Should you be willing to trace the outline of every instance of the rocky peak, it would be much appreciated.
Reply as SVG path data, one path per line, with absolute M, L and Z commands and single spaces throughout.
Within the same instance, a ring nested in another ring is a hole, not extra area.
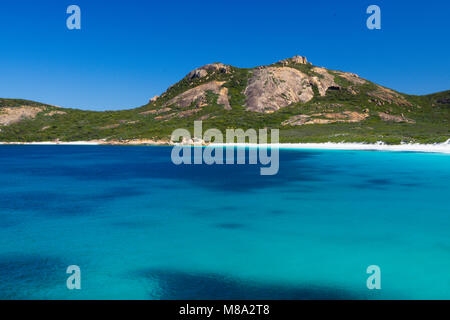
M 190 72 L 187 76 L 189 79 L 202 78 L 208 75 L 209 72 L 213 72 L 228 73 L 230 72 L 230 66 L 222 64 L 223 63 L 211 63 L 213 64 L 208 64 L 194 70 Z
M 292 63 L 297 64 L 307 64 L 307 58 L 299 55 L 297 55 L 291 58 L 285 59 L 278 62 L 279 63 L 280 63 L 283 65 L 287 65 Z
M 154 97 L 150 99 L 149 103 L 155 102 L 159 97 L 160 96 L 156 95 Z

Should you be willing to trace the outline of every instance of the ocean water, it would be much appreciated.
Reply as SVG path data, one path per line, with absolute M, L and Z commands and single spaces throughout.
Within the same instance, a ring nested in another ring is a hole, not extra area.
M 258 165 L 173 165 L 170 160 L 171 147 L 119 146 L 0 146 L 0 299 L 450 299 L 450 155 L 365 151 L 280 150 L 280 172 L 273 176 L 260 176 Z M 77 264 L 81 270 L 81 290 L 67 290 L 66 267 Z M 381 290 L 368 290 L 366 268 L 377 264 L 381 271 Z

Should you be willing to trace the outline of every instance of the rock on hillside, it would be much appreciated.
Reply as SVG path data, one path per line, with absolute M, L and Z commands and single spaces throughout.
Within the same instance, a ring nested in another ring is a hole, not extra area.
M 194 70 L 190 72 L 187 76 L 190 80 L 197 78 L 202 78 L 208 75 L 208 73 L 220 72 L 221 73 L 229 73 L 230 71 L 230 66 L 225 65 L 221 63 L 211 63 L 213 64 L 208 64 Z
M 0 109 L 0 125 L 4 125 L 6 126 L 20 121 L 26 119 L 32 119 L 36 117 L 36 115 L 45 109 L 41 107 L 29 106 L 24 106 L 26 105 L 18 107 L 8 107 Z
M 296 64 L 307 64 L 307 58 L 302 56 L 297 55 L 291 58 L 285 59 L 278 62 L 279 64 L 286 65 L 293 63 Z
M 334 81 L 334 76 L 329 73 L 326 69 L 317 67 L 311 70 L 318 75 L 309 75 L 294 68 L 283 66 L 285 67 L 262 67 L 255 70 L 252 77 L 249 81 L 248 85 L 244 92 L 246 99 L 246 105 L 248 110 L 253 111 L 270 113 L 297 102 L 309 102 L 314 96 L 313 86 L 317 86 L 320 96 L 324 96 L 329 88 L 338 89 L 340 88 Z
M 252 77 L 249 81 L 248 85 L 244 92 L 246 99 L 247 110 L 259 112 L 272 112 L 296 102 L 306 102 L 310 100 L 314 97 L 314 92 L 311 85 L 310 78 L 299 70 L 287 67 L 264 67 L 254 71 Z
M 194 103 L 196 107 L 202 107 L 207 105 L 207 92 L 209 91 L 218 95 L 217 103 L 223 105 L 225 109 L 229 110 L 231 109 L 230 104 L 228 98 L 228 89 L 221 86 L 226 82 L 212 81 L 188 90 L 178 95 L 166 103 L 164 106 L 174 105 L 185 108 L 190 106 Z

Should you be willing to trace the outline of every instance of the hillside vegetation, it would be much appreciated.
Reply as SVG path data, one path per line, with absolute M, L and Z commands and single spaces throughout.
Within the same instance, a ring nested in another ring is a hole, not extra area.
M 194 120 L 203 120 L 203 129 L 216 128 L 224 131 L 228 128 L 275 128 L 280 129 L 280 142 L 373 142 L 382 141 L 386 143 L 414 142 L 427 143 L 442 142 L 450 139 L 450 91 L 421 96 L 406 95 L 378 85 L 360 77 L 355 74 L 315 67 L 303 57 L 296 56 L 271 65 L 250 69 L 233 67 L 219 63 L 209 64 L 194 70 L 160 96 L 154 98 L 147 104 L 141 107 L 127 110 L 98 112 L 64 108 L 31 101 L 15 99 L 0 99 L 0 141 L 10 142 L 98 140 L 121 141 L 141 139 L 156 139 L 169 140 L 171 132 L 177 128 L 192 129 Z

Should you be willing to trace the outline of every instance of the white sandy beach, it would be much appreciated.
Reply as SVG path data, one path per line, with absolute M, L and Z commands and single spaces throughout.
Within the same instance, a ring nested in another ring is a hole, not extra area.
M 439 153 L 450 154 L 450 139 L 443 143 L 429 144 L 411 144 L 389 145 L 381 143 L 374 144 L 362 143 L 334 143 L 330 142 L 324 143 L 281 143 L 272 145 L 262 144 L 243 144 L 239 143 L 229 144 L 211 144 L 211 146 L 225 146 L 248 147 L 275 146 L 281 149 L 312 149 L 335 150 L 351 150 L 382 151 L 415 152 Z M 116 142 L 111 143 L 101 140 L 94 140 L 90 141 L 78 141 L 64 142 L 60 141 L 34 142 L 0 142 L 0 145 L 163 145 L 160 140 L 157 142 L 150 140 L 130 141 L 122 143 Z
M 450 142 L 449 141 L 439 144 L 411 144 L 389 145 L 380 143 L 378 144 L 354 143 L 334 143 L 330 142 L 324 143 L 285 143 L 275 144 L 281 149 L 311 149 L 334 150 L 351 150 L 374 151 L 387 151 L 410 152 L 444 153 L 446 154 L 450 154 Z M 238 146 L 257 147 L 257 144 L 232 144 Z M 269 145 L 258 145 L 261 146 L 271 146 Z

